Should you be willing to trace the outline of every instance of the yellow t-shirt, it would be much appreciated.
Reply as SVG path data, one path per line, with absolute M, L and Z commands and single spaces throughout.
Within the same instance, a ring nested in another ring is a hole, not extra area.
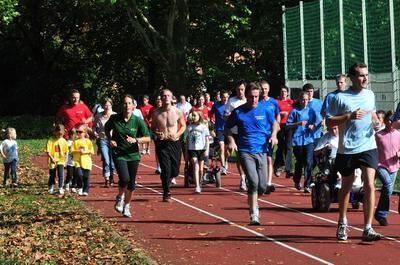
M 63 138 L 57 138 L 51 137 L 47 142 L 46 148 L 46 152 L 51 155 L 54 159 L 55 163 L 49 158 L 48 161 L 49 167 L 50 169 L 54 169 L 57 165 L 62 165 L 64 166 L 66 162 L 66 158 L 68 153 L 68 146 L 67 141 Z
M 90 139 L 84 138 L 86 139 L 77 139 L 73 141 L 72 145 L 71 150 L 73 154 L 74 164 L 75 167 L 82 167 L 80 168 L 91 170 L 92 168 L 92 162 L 91 155 L 94 154 L 94 150 L 93 145 Z M 82 155 L 81 150 L 85 151 Z

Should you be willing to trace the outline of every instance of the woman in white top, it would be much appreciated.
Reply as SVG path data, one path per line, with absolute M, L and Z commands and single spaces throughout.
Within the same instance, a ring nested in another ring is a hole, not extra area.
M 111 115 L 116 114 L 112 109 L 112 100 L 106 97 L 102 101 L 102 107 L 104 110 L 96 115 L 95 118 L 93 128 L 96 138 L 96 142 L 102 158 L 103 166 L 103 176 L 105 179 L 105 187 L 111 186 L 114 182 L 113 181 L 113 172 L 115 169 L 111 153 L 111 149 L 109 145 L 109 142 L 105 134 L 104 128 L 106 123 L 109 119 Z

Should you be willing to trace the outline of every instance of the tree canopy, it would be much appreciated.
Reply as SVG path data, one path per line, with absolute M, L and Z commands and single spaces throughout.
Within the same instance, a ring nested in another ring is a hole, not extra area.
M 137 97 L 145 94 L 154 95 L 163 84 L 177 93 L 193 94 L 204 88 L 211 93 L 221 89 L 232 90 L 232 85 L 239 77 L 248 80 L 266 79 L 272 83 L 272 93 L 283 80 L 283 60 L 281 14 L 281 5 L 296 5 L 298 1 L 273 1 L 251 0 L 243 1 L 189 0 L 99 0 L 95 1 L 83 0 L 67 1 L 45 0 L 0 0 L 0 14 L 2 19 L 0 23 L 0 78 L 3 94 L 0 100 L 0 113 L 11 115 L 24 113 L 39 114 L 52 114 L 65 99 L 67 91 L 73 88 L 79 89 L 85 102 L 92 106 L 101 96 L 107 95 L 118 99 L 121 93 L 130 93 Z

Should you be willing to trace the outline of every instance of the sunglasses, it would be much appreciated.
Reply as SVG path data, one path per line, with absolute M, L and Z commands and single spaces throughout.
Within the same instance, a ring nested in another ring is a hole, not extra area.
M 84 131 L 75 131 L 78 133 L 84 133 Z

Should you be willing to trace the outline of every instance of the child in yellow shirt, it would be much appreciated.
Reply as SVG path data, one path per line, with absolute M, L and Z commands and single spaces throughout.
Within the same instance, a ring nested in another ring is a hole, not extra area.
M 87 134 L 85 126 L 81 125 L 76 129 L 77 137 L 72 144 L 71 150 L 73 154 L 74 164 L 76 169 L 77 175 L 77 182 L 78 194 L 81 196 L 88 196 L 90 183 L 90 172 L 92 168 L 92 160 L 91 156 L 94 154 L 94 150 L 93 145 L 90 139 L 85 137 Z
M 54 194 L 54 190 L 56 174 L 58 175 L 58 180 L 59 192 L 62 196 L 64 193 L 64 168 L 68 152 L 68 146 L 66 141 L 63 137 L 64 133 L 64 126 L 58 123 L 54 128 L 53 135 L 48 140 L 46 146 L 46 152 L 48 156 L 49 174 L 48 186 L 49 188 L 49 194 Z

